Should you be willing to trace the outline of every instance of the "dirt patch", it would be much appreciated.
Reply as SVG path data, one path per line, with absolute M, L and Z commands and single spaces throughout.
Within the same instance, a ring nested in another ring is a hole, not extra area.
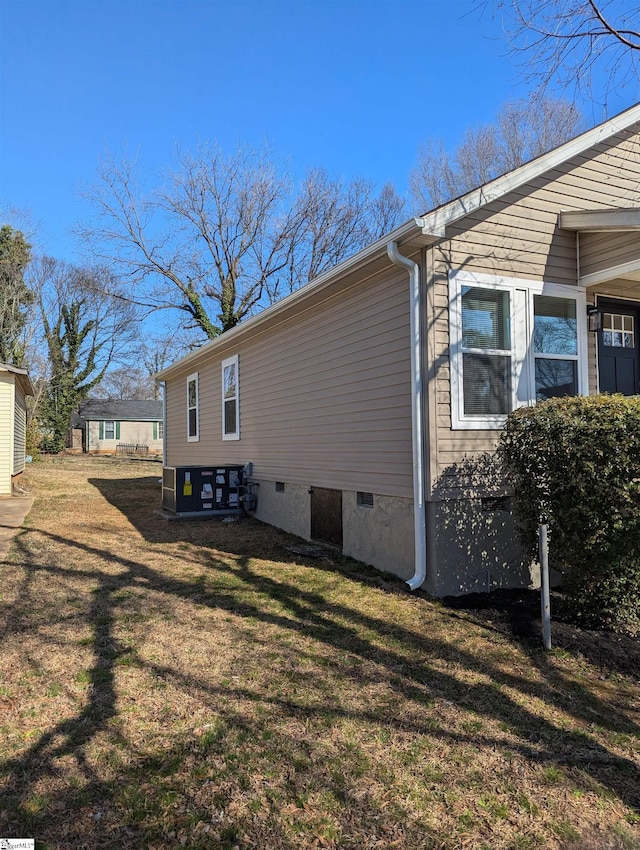
M 599 670 L 601 676 L 606 676 L 615 673 L 640 679 L 640 639 L 607 631 L 584 628 L 571 621 L 568 611 L 568 605 L 562 594 L 556 592 L 551 594 L 552 628 L 552 645 L 554 649 L 567 651 L 579 659 L 584 659 Z M 523 639 L 536 646 L 541 642 L 541 615 L 540 592 L 530 590 L 498 590 L 488 594 L 472 594 L 462 597 L 447 597 L 442 603 L 449 609 L 466 613 L 468 619 L 507 636 Z

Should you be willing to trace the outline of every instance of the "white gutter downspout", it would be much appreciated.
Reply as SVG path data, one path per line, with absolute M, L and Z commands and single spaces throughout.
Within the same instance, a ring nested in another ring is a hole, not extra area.
M 412 416 L 413 483 L 414 505 L 414 539 L 415 565 L 413 577 L 406 582 L 411 590 L 416 590 L 426 581 L 426 522 L 425 499 L 423 410 L 421 317 L 422 310 L 420 284 L 420 270 L 418 264 L 399 253 L 397 242 L 390 242 L 387 246 L 387 254 L 393 263 L 408 270 L 410 278 L 410 312 L 411 358 Z
M 166 405 L 166 383 L 167 382 L 155 379 L 155 386 L 160 389 L 162 393 L 163 409 L 163 467 L 167 467 L 167 438 Z

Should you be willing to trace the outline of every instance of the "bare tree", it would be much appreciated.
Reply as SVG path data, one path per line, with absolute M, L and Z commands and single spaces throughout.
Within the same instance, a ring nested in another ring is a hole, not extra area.
M 87 194 L 97 213 L 97 219 L 79 231 L 99 259 L 111 262 L 130 283 L 129 297 L 137 304 L 156 309 L 176 309 L 184 315 L 186 327 L 195 328 L 208 339 L 234 326 L 260 303 L 268 280 L 285 265 L 289 223 L 284 207 L 289 181 L 269 160 L 266 153 L 241 148 L 228 157 L 216 146 L 203 146 L 195 157 L 182 153 L 164 188 L 146 196 L 138 188 L 135 163 L 104 161 L 98 186 Z
M 514 51 L 525 57 L 529 74 L 538 84 L 541 92 L 556 84 L 567 90 L 586 90 L 592 99 L 606 105 L 608 94 L 628 84 L 632 85 L 636 96 L 640 55 L 640 8 L 627 0 L 511 0 L 504 7 L 512 11 L 508 18 L 509 33 Z M 598 81 L 594 81 L 595 72 L 599 69 L 603 72 Z
M 501 110 L 494 123 L 465 131 L 462 141 L 452 153 L 448 153 L 442 141 L 432 140 L 420 149 L 417 167 L 410 174 L 410 182 L 416 208 L 422 212 L 463 194 L 540 155 L 573 137 L 580 129 L 582 119 L 578 109 L 572 104 L 564 100 L 544 99 L 533 103 L 522 100 L 507 103 Z
M 346 181 L 332 176 L 323 168 L 309 170 L 301 184 L 289 219 L 287 264 L 270 282 L 268 295 L 271 303 L 293 291 L 339 263 L 400 224 L 405 202 L 390 184 L 384 185 L 379 195 L 375 196 L 373 183 L 362 178 Z
M 104 162 L 98 186 L 88 193 L 97 217 L 78 231 L 100 260 L 112 263 L 129 283 L 128 297 L 135 303 L 151 309 L 176 309 L 185 317 L 182 326 L 212 339 L 257 310 L 274 301 L 346 258 L 398 221 L 404 203 L 388 185 L 375 198 L 371 184 L 359 178 L 348 183 L 331 177 L 322 168 L 309 172 L 297 194 L 289 177 L 263 152 L 242 147 L 228 157 L 218 146 L 202 146 L 194 156 L 182 152 L 163 189 L 144 195 L 137 183 L 135 163 Z
M 91 396 L 95 398 L 128 399 L 146 400 L 155 398 L 154 383 L 149 374 L 144 368 L 128 365 L 124 365 L 107 370 L 99 384 L 91 390 Z
M 135 335 L 137 326 L 134 308 L 123 298 L 119 284 L 108 271 L 102 268 L 79 268 L 46 256 L 36 264 L 39 283 L 39 302 L 48 360 L 48 373 L 39 416 L 42 422 L 49 427 L 51 436 L 49 448 L 56 450 L 62 449 L 73 410 L 103 378 L 108 367 L 120 355 L 124 354 Z

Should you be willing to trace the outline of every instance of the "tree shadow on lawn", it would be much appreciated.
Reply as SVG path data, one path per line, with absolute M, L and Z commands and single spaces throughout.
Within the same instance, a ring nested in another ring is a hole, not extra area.
M 256 555 L 255 546 L 260 546 L 259 557 L 340 573 L 368 586 L 378 587 L 389 593 L 411 595 L 403 580 L 326 549 L 326 557 L 314 558 L 292 555 L 288 547 L 298 539 L 274 527 L 267 527 L 259 521 L 241 514 L 238 523 L 222 524 L 220 519 L 168 522 L 159 513 L 161 487 L 157 477 L 128 479 L 132 486 L 123 490 L 122 479 L 88 479 L 111 504 L 120 510 L 149 543 L 177 542 L 193 543 L 206 549 L 201 528 L 201 522 L 215 523 L 218 548 L 247 558 Z M 469 612 L 463 619 L 517 640 L 536 654 L 541 642 L 540 596 L 538 591 L 501 589 L 488 593 L 477 593 L 456 597 L 448 597 L 441 601 L 452 617 L 458 618 L 457 611 Z M 565 650 L 575 656 L 581 656 L 607 676 L 616 672 L 640 680 L 640 640 L 610 631 L 584 628 L 570 620 L 567 605 L 560 592 L 554 591 L 552 595 L 552 636 L 554 649 Z M 430 599 L 426 593 L 417 590 L 411 596 Z
M 355 677 L 361 684 L 382 683 L 412 708 L 398 717 L 393 709 L 355 707 L 338 704 L 330 688 L 315 681 L 305 683 L 306 690 L 315 690 L 314 699 L 296 699 L 233 685 L 220 685 L 186 675 L 183 671 L 150 662 L 132 652 L 134 662 L 157 678 L 170 680 L 196 693 L 220 715 L 229 728 L 243 728 L 260 738 L 255 719 L 240 716 L 232 704 L 241 699 L 288 716 L 328 722 L 341 716 L 386 727 L 393 733 L 409 732 L 453 744 L 461 742 L 517 752 L 533 764 L 558 764 L 579 768 L 573 782 L 596 783 L 614 793 L 628 806 L 640 808 L 640 773 L 632 760 L 617 754 L 581 732 L 567 730 L 528 709 L 530 699 L 537 699 L 586 725 L 595 724 L 623 735 L 640 736 L 639 725 L 553 666 L 541 650 L 529 649 L 529 657 L 542 676 L 541 682 L 504 670 L 490 659 L 325 597 L 321 592 L 268 577 L 252 568 L 251 557 L 264 558 L 266 553 L 251 551 L 243 537 L 220 525 L 222 539 L 198 544 L 192 528 L 159 519 L 151 522 L 150 537 L 153 543 L 185 541 L 194 545 L 184 556 L 185 561 L 206 571 L 204 580 L 172 576 L 113 551 L 31 528 L 18 539 L 22 567 L 29 576 L 40 574 L 98 583 L 82 622 L 91 627 L 94 663 L 88 673 L 90 685 L 87 703 L 74 717 L 62 721 L 40 736 L 25 753 L 6 761 L 1 773 L 11 798 L 10 816 L 18 826 L 31 825 L 24 806 L 42 781 L 58 776 L 60 758 L 72 757 L 86 777 L 90 799 L 119 800 L 123 789 L 154 768 L 158 754 L 134 752 L 135 746 L 121 738 L 121 745 L 130 749 L 135 765 L 118 783 L 105 782 L 95 775 L 86 760 L 86 747 L 103 730 L 114 734 L 113 722 L 120 714 L 115 678 L 119 651 L 112 631 L 121 606 L 116 594 L 126 588 L 144 588 L 193 605 L 194 610 L 217 610 L 277 628 L 300 638 L 300 644 L 292 648 L 292 662 L 306 640 L 345 654 L 331 657 L 332 673 Z M 66 550 L 101 559 L 119 574 L 66 566 L 67 558 L 48 564 L 34 563 L 29 547 L 29 534 L 35 532 Z M 454 729 L 435 723 L 442 702 L 502 724 L 517 737 L 517 743 L 475 730 Z M 120 496 L 122 483 L 92 481 L 140 530 L 147 525 L 139 519 L 149 508 L 140 507 L 140 497 Z M 124 846 L 140 846 L 140 820 L 132 819 L 121 836 Z M 72 789 L 57 796 L 58 811 L 77 807 L 76 793 Z M 274 545 L 278 559 L 305 567 L 297 558 L 283 559 L 282 543 L 292 539 L 278 531 Z M 8 623 L 7 634 L 33 628 L 25 614 Z M 38 605 L 25 582 L 21 590 L 23 612 Z M 345 571 L 348 579 L 371 581 L 353 561 L 354 571 Z M 476 674 L 471 684 L 448 669 Z M 219 580 L 208 586 L 217 577 L 238 580 L 238 589 Z M 48 834 L 56 835 L 52 822 L 40 822 Z M 408 596 L 408 605 L 426 604 L 425 600 Z M 367 663 L 355 668 L 347 660 L 356 659 Z M 214 551 L 232 555 L 223 561 Z M 221 837 L 219 847 L 232 846 Z M 341 572 L 341 561 L 330 566 Z M 309 568 L 329 568 L 313 562 Z

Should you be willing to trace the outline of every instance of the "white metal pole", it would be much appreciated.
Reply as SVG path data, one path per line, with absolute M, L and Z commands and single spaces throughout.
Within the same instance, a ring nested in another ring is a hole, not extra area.
M 543 641 L 545 649 L 551 650 L 551 628 L 550 605 L 549 576 L 548 549 L 548 528 L 546 524 L 539 525 L 539 557 L 541 573 L 541 599 L 542 631 Z

